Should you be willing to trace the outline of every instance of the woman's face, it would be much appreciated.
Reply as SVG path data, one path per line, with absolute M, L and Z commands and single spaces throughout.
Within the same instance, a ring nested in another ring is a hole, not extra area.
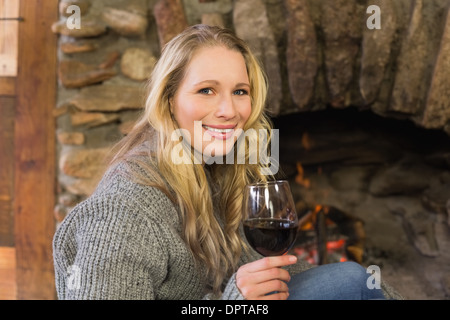
M 190 144 L 207 159 L 210 156 L 216 157 L 225 155 L 232 150 L 234 144 L 242 130 L 251 113 L 250 85 L 244 58 L 241 53 L 220 46 L 200 48 L 194 55 L 187 67 L 185 76 L 180 85 L 172 101 L 172 112 L 180 128 L 186 130 L 190 135 Z

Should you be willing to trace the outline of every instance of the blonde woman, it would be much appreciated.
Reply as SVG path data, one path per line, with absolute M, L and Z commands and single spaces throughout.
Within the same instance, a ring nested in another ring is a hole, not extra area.
M 54 239 L 54 256 L 57 292 L 60 299 L 198 299 L 209 298 L 232 299 L 286 299 L 293 290 L 288 285 L 292 276 L 304 274 L 308 277 L 308 265 L 289 255 L 263 258 L 246 245 L 241 232 L 241 214 L 242 190 L 247 183 L 270 179 L 267 161 L 253 161 L 255 149 L 248 146 L 255 142 L 252 135 L 245 136 L 247 143 L 241 139 L 245 132 L 263 130 L 270 132 L 270 123 L 264 113 L 267 86 L 264 74 L 247 45 L 228 30 L 197 24 L 176 37 L 165 46 L 149 80 L 145 111 L 130 133 L 117 145 L 113 161 L 92 196 L 76 206 L 59 227 Z M 297 276 L 295 291 L 304 291 L 311 299 L 316 297 L 313 289 L 301 290 L 302 283 L 311 283 Z M 320 281 L 320 266 L 312 277 Z M 349 274 L 365 274 L 364 269 L 357 271 Z M 243 155 L 244 161 L 236 161 Z M 350 283 L 356 282 L 348 277 Z

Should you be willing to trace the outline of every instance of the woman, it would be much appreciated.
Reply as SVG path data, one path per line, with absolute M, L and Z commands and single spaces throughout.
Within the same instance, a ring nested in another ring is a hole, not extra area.
M 165 46 L 149 80 L 145 111 L 130 133 L 118 144 L 112 163 L 93 195 L 75 207 L 58 229 L 54 239 L 54 254 L 57 292 L 60 299 L 195 299 L 210 298 L 233 299 L 285 299 L 289 296 L 297 298 L 316 298 L 315 283 L 308 280 L 311 276 L 321 282 L 321 266 L 302 273 L 309 266 L 290 255 L 263 258 L 247 246 L 241 232 L 241 208 L 243 187 L 250 182 L 268 180 L 264 170 L 268 164 L 249 161 L 255 152 L 249 145 L 255 142 L 250 134 L 249 144 L 242 143 L 243 133 L 251 129 L 270 131 L 270 124 L 264 113 L 267 88 L 265 76 L 246 44 L 226 29 L 196 24 L 177 36 Z M 362 275 L 359 285 L 366 280 L 365 269 L 341 263 L 342 270 L 353 270 L 349 273 Z M 234 161 L 245 152 L 245 163 Z M 290 287 L 289 280 L 295 276 L 295 288 Z M 331 269 L 324 272 L 328 276 L 338 269 Z M 340 298 L 354 298 L 345 294 Z M 367 298 L 383 296 L 376 294 Z

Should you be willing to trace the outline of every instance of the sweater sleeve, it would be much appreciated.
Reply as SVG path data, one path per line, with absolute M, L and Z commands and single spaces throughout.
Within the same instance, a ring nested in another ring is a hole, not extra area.
M 57 292 L 59 299 L 155 299 L 155 290 L 163 280 L 167 271 L 167 254 L 160 242 L 161 237 L 158 224 L 149 222 L 149 218 L 140 213 L 135 204 L 129 205 L 129 199 L 104 197 L 92 197 L 75 208 L 58 229 L 54 239 L 54 254 Z

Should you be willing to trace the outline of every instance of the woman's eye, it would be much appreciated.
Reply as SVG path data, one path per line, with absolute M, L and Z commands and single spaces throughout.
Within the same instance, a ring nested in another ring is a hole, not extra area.
M 238 89 L 240 90 L 235 90 L 234 93 L 234 95 L 247 95 L 248 93 L 247 91 L 243 89 Z
M 199 92 L 199 93 L 204 94 L 208 94 L 206 95 L 211 94 L 212 94 L 212 89 L 208 88 L 202 88 L 204 89 L 200 89 Z

